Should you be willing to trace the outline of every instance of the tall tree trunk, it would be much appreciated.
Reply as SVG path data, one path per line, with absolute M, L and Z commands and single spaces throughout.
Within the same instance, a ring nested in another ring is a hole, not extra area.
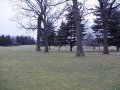
M 109 54 L 108 45 L 107 31 L 108 29 L 108 21 L 110 17 L 113 7 L 114 6 L 114 10 L 116 8 L 118 7 L 116 5 L 115 7 L 114 4 L 116 1 L 117 0 L 98 0 L 100 5 L 100 9 L 101 15 L 103 26 L 103 42 L 104 42 L 103 46 L 104 46 L 103 54 Z
M 49 52 L 48 45 L 48 27 L 46 22 L 46 20 L 44 24 L 45 30 L 45 37 L 44 35 L 45 39 L 45 51 L 43 52 Z
M 40 40 L 41 30 L 41 16 L 39 14 L 38 18 L 38 22 L 37 31 L 37 38 L 36 47 L 36 51 L 41 51 L 41 46 L 40 42 L 41 44 Z
M 108 47 L 108 41 L 107 34 L 107 30 L 104 29 L 103 31 L 103 35 L 104 39 L 103 38 L 104 43 L 104 47 L 103 54 L 109 54 Z
M 103 47 L 104 51 L 103 49 L 103 54 L 109 54 L 108 48 L 108 44 L 107 31 L 107 21 L 105 19 L 107 18 L 103 17 L 103 44 L 104 42 Z
M 73 2 L 73 7 L 75 19 L 76 28 L 77 42 L 76 43 L 77 47 L 76 56 L 79 57 L 85 57 L 84 50 L 83 52 L 82 38 L 82 31 L 81 22 L 80 24 L 81 19 L 78 7 L 78 3 L 77 0 L 72 0 Z

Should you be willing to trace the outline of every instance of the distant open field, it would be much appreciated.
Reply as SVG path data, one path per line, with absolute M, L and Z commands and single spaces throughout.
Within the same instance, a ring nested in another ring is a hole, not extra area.
M 120 90 L 120 57 L 119 53 L 113 52 L 110 53 L 110 55 L 103 55 L 101 51 L 95 50 L 97 51 L 93 51 L 92 48 L 86 48 L 85 51 L 86 57 L 82 58 L 75 57 L 75 52 L 69 52 L 69 48 L 67 47 L 63 47 L 59 53 L 57 50 L 59 48 L 52 47 L 52 50 L 48 53 L 40 52 L 36 52 L 35 50 L 35 46 L 17 46 L 15 47 L 0 47 L 0 90 Z M 114 48 L 109 49 L 113 51 Z

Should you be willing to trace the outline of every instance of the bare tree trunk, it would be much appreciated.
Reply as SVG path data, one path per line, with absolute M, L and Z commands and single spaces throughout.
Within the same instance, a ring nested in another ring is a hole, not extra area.
M 108 48 L 108 44 L 107 31 L 108 27 L 107 29 L 108 23 L 108 17 L 109 17 L 107 13 L 107 11 L 106 13 L 102 5 L 100 6 L 101 8 L 101 15 L 103 26 L 103 54 L 109 54 Z
M 72 0 L 73 2 L 73 7 L 75 19 L 76 27 L 77 43 L 76 41 L 77 48 L 76 55 L 78 57 L 85 57 L 84 50 L 83 52 L 82 38 L 82 29 L 80 21 L 81 21 L 80 15 L 78 7 L 78 3 L 77 0 Z
M 103 45 L 104 51 L 103 49 L 103 54 L 109 54 L 108 48 L 108 44 L 107 31 L 107 21 L 104 19 L 107 19 L 103 16 L 102 15 L 103 21 Z
M 43 52 L 49 52 L 48 45 L 48 27 L 46 22 L 46 20 L 44 24 L 45 30 L 45 37 L 44 35 L 45 39 L 45 51 Z
M 103 54 L 109 54 L 108 47 L 108 41 L 107 34 L 107 30 L 105 29 L 103 30 L 103 34 L 104 40 L 103 38 L 104 43 L 104 47 Z
M 39 14 L 38 18 L 38 22 L 37 31 L 37 38 L 36 47 L 36 51 L 41 51 L 41 46 L 40 42 L 41 44 L 40 40 L 41 30 L 41 16 Z

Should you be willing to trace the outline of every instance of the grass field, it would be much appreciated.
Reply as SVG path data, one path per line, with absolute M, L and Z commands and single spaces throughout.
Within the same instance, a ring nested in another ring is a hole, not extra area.
M 57 52 L 53 47 L 51 52 L 49 53 L 40 52 L 36 52 L 34 46 L 19 46 L 15 47 L 0 47 L 0 90 L 120 90 L 120 56 L 115 54 L 115 52 L 113 52 L 109 55 L 104 55 L 100 52 L 96 51 L 97 52 L 90 51 L 85 52 L 86 56 L 87 57 L 81 58 L 79 58 L 75 57 L 75 52 L 71 52 L 65 51 Z

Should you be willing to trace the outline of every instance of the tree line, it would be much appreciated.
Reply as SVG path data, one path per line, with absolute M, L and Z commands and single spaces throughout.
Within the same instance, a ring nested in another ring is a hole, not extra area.
M 83 49 L 83 42 L 82 44 L 85 34 L 86 27 L 85 29 L 86 20 L 85 22 L 84 19 L 89 12 L 92 13 L 97 16 L 97 17 L 94 22 L 95 24 L 92 28 L 94 31 L 96 39 L 100 42 L 102 41 L 103 49 L 103 54 L 109 54 L 108 46 L 113 44 L 119 48 L 118 41 L 119 43 L 118 37 L 119 39 L 119 18 L 116 21 L 115 16 L 119 17 L 119 16 L 120 2 L 119 4 L 118 0 L 96 0 L 98 3 L 96 7 L 88 10 L 86 5 L 85 4 L 87 0 L 80 1 L 78 0 L 56 0 L 58 1 L 52 0 L 37 0 L 33 2 L 33 0 L 24 0 L 20 1 L 16 0 L 11 0 L 19 10 L 21 10 L 18 16 L 16 21 L 18 22 L 20 26 L 21 26 L 25 29 L 33 30 L 37 30 L 37 36 L 36 47 L 36 51 L 41 51 L 41 44 L 44 43 L 45 48 L 44 52 L 49 52 L 49 46 L 52 45 L 53 41 L 55 41 L 54 45 L 55 44 L 59 45 L 59 47 L 69 43 L 71 51 L 72 51 L 72 48 L 75 44 L 77 47 L 76 52 L 76 56 L 83 57 L 85 56 Z M 62 22 L 59 29 L 57 30 L 55 30 L 56 24 L 62 17 L 63 15 L 65 20 L 65 16 L 66 18 L 66 20 Z M 66 12 L 70 13 L 66 16 L 64 12 Z M 98 34 L 97 35 L 98 32 L 102 32 Z M 69 12 L 67 11 L 72 10 Z
M 27 36 L 18 36 L 14 37 L 16 36 L 13 37 L 9 35 L 1 35 L 0 38 L 0 46 L 8 46 L 21 45 L 35 45 L 35 41 L 33 37 Z
M 68 13 L 67 13 L 65 18 L 66 20 L 67 21 L 62 21 L 59 28 L 58 29 L 58 30 L 55 29 L 53 24 L 52 23 L 50 24 L 49 25 L 48 41 L 49 50 L 50 50 L 50 46 L 57 46 L 59 47 L 58 51 L 60 51 L 60 48 L 63 46 L 70 46 L 70 51 L 72 51 L 73 46 L 77 46 L 76 45 L 77 40 L 76 33 L 75 18 L 73 13 L 73 9 L 71 7 L 68 11 Z M 40 41 L 42 46 L 44 45 L 45 47 L 45 36 L 44 31 L 41 31 Z M 82 38 L 85 39 L 85 35 L 87 34 L 85 24 L 84 22 L 82 24 L 81 22 L 82 30 L 83 30 L 82 33 Z M 82 21 L 85 21 L 84 20 L 83 18 Z

